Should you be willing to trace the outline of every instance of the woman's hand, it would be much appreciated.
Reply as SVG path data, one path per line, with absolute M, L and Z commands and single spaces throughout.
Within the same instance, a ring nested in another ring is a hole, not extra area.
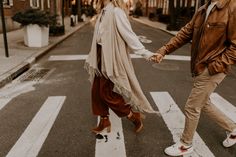
M 155 53 L 155 54 L 151 56 L 151 57 L 147 60 L 152 61 L 156 63 L 159 63 L 163 60 L 164 56 L 163 55 L 159 53 Z

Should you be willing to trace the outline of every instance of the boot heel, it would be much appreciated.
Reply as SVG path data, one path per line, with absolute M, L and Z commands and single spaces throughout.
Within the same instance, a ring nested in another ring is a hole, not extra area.
M 146 117 L 144 114 L 140 113 L 140 118 L 144 120 Z
M 108 116 L 104 117 L 100 117 L 100 121 L 97 127 L 93 128 L 92 131 L 92 132 L 97 134 L 102 132 L 103 130 L 106 131 L 107 131 L 107 133 L 111 132 L 111 124 L 109 120 Z
M 110 133 L 111 131 L 111 126 L 108 126 L 107 129 L 107 133 Z
M 132 121 L 135 126 L 134 132 L 138 133 L 139 132 L 143 129 L 143 125 L 142 120 L 143 119 L 145 118 L 144 114 L 142 114 L 138 112 L 133 112 L 131 111 L 129 115 L 126 117 L 131 121 Z

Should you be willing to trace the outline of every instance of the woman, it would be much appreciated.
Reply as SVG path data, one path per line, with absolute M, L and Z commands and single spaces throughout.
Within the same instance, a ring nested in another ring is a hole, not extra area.
M 87 59 L 86 58 L 85 66 L 90 76 L 90 80 L 93 84 L 92 89 L 92 109 L 94 115 L 100 116 L 100 121 L 97 127 L 91 130 L 95 133 L 99 133 L 106 129 L 109 133 L 111 130 L 111 124 L 109 120 L 109 108 L 115 112 L 118 117 L 126 117 L 134 123 L 135 127 L 135 132 L 140 132 L 143 127 L 140 111 L 153 112 L 152 108 L 142 91 L 135 75 L 129 54 L 129 49 L 131 49 L 134 53 L 142 56 L 148 59 L 152 54 L 150 51 L 146 50 L 133 31 L 124 10 L 124 4 L 123 0 L 100 0 L 99 6 L 100 10 L 97 21 L 96 21 L 91 50 Z

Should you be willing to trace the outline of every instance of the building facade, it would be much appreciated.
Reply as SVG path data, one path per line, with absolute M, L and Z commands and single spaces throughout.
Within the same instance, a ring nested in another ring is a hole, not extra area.
M 199 7 L 206 3 L 209 0 L 141 0 L 142 4 L 142 11 L 144 16 L 148 16 L 150 18 L 168 24 L 166 25 L 170 24 L 170 29 L 177 30 L 186 24 L 192 17 Z
M 140 0 L 142 4 L 143 8 L 143 13 L 146 17 L 147 16 L 151 13 L 156 13 L 156 11 L 162 9 L 161 14 L 165 15 L 169 15 L 171 11 L 170 6 L 170 4 L 173 4 L 174 6 L 174 8 L 185 8 L 189 7 L 193 9 L 195 11 L 202 5 L 206 3 L 209 0 Z M 134 6 L 135 8 L 135 2 L 136 4 L 138 0 L 130 0 Z
M 4 15 L 6 26 L 7 31 L 12 31 L 10 30 L 18 29 L 20 26 L 21 25 L 15 22 L 10 18 L 16 13 L 20 11 L 24 11 L 29 8 L 38 8 L 42 10 L 46 10 L 50 12 L 53 16 L 55 14 L 60 15 L 57 17 L 61 18 L 62 12 L 63 11 L 65 16 L 67 16 L 71 15 L 72 11 L 72 8 L 75 4 L 78 9 L 78 5 L 81 1 L 79 0 L 3 0 Z M 2 28 L 1 19 L 0 22 L 0 32 L 2 32 Z M 77 9 L 76 8 L 76 11 L 79 10 Z
M 7 31 L 10 31 L 19 28 L 20 24 L 16 23 L 17 22 L 12 21 L 11 17 L 16 13 L 20 11 L 24 11 L 29 8 L 38 8 L 43 10 L 47 10 L 50 9 L 50 0 L 3 0 L 4 17 L 5 19 L 6 27 Z M 2 32 L 2 25 L 0 21 L 0 32 Z
M 204 3 L 205 3 L 205 1 L 199 0 L 142 0 L 143 5 L 144 7 L 145 15 L 149 15 L 149 13 L 152 13 L 156 11 L 156 9 L 161 8 L 162 10 L 162 14 L 167 15 L 170 13 L 170 5 L 171 1 L 173 3 L 175 8 L 178 7 L 184 8 L 185 7 L 190 7 L 194 8 L 194 10 Z

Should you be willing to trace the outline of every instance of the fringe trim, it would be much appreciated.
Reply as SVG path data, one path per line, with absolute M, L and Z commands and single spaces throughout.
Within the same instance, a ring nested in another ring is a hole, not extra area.
M 97 69 L 93 67 L 87 62 L 85 62 L 84 66 L 84 70 L 85 68 L 89 75 L 89 81 L 92 83 L 95 76 L 95 75 L 100 76 L 102 76 L 101 72 Z
M 120 84 L 112 77 L 108 77 L 114 84 L 114 86 L 113 91 L 121 95 L 124 99 L 127 105 L 129 105 L 133 108 L 132 109 L 140 112 L 155 113 L 159 114 L 159 112 L 157 111 L 152 110 L 151 108 L 149 109 L 143 109 L 142 104 L 140 104 L 139 100 L 134 97 L 130 91 L 129 91 L 124 87 L 120 86 Z M 101 72 L 97 69 L 93 68 L 87 61 L 84 66 L 84 67 L 87 71 L 89 75 L 89 81 L 92 83 L 95 76 L 95 75 L 100 76 L 102 76 Z
M 132 93 L 125 88 L 121 86 L 116 82 L 114 78 L 109 77 L 110 80 L 114 83 L 114 87 L 113 91 L 121 95 L 124 99 L 127 105 L 129 105 L 133 108 L 132 109 L 140 112 L 155 113 L 159 114 L 159 112 L 157 111 L 155 111 L 151 109 L 144 109 L 140 103 L 138 99 L 136 99 L 133 95 L 132 97 Z

